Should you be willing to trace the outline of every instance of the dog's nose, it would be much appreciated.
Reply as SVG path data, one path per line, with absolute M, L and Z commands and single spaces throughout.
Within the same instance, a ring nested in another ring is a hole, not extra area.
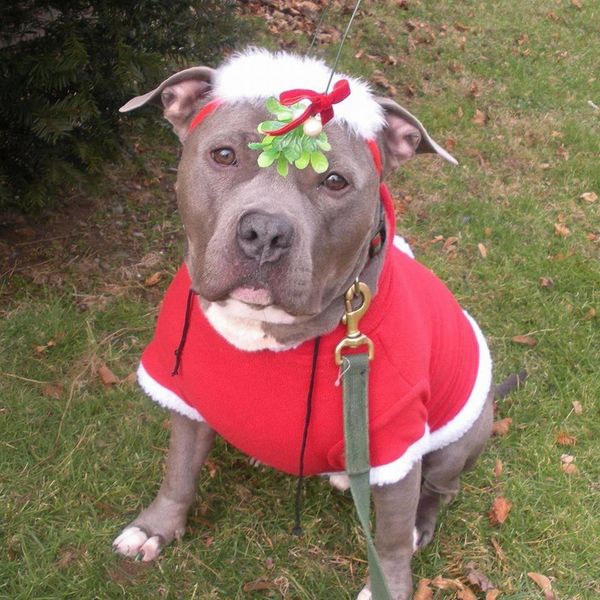
M 262 264 L 266 262 L 275 262 L 287 253 L 291 246 L 293 234 L 293 225 L 288 218 L 280 214 L 270 214 L 258 211 L 253 211 L 247 213 L 240 218 L 237 229 L 237 241 L 244 254 L 248 257 L 257 260 Z

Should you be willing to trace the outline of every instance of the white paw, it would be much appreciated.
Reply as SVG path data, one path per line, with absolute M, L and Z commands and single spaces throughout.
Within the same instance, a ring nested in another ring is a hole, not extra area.
M 372 595 L 370 590 L 366 587 L 361 590 L 356 600 L 370 600 L 372 599 Z
M 262 463 L 257 459 L 253 457 L 249 457 L 249 464 L 254 467 L 258 467 L 261 466 Z
M 418 541 L 420 536 L 418 531 L 416 527 L 414 527 L 413 530 L 413 553 L 417 551 L 418 549 Z
M 350 482 L 349 477 L 345 474 L 334 474 L 329 476 L 329 482 L 332 486 L 340 491 L 347 491 L 350 487 Z
M 162 549 L 161 540 L 159 536 L 148 537 L 146 533 L 137 527 L 133 526 L 125 529 L 113 542 L 113 549 L 120 554 L 127 557 L 134 558 L 140 555 L 143 562 L 149 562 L 157 558 Z

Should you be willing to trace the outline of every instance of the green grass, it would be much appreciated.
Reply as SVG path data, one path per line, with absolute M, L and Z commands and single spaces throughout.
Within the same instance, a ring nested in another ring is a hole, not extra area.
M 412 241 L 420 260 L 439 273 L 488 334 L 499 378 L 525 366 L 531 375 L 526 387 L 498 405 L 498 416 L 514 419 L 508 436 L 493 439 L 476 469 L 465 477 L 462 495 L 442 516 L 435 542 L 414 560 L 415 577 L 464 577 L 471 561 L 490 578 L 508 600 L 544 598 L 526 573 L 533 571 L 548 575 L 560 599 L 591 600 L 600 597 L 600 437 L 599 316 L 590 318 L 590 308 L 600 313 L 600 244 L 587 236 L 600 233 L 600 201 L 589 204 L 580 199 L 582 192 L 600 192 L 600 113 L 587 100 L 600 104 L 598 28 L 600 7 L 585 0 L 581 11 L 569 1 L 433 2 L 409 0 L 406 12 L 394 2 L 369 3 L 347 47 L 343 67 L 368 78 L 379 68 L 398 90 L 398 100 L 418 115 L 441 144 L 451 141 L 461 166 L 453 168 L 432 157 L 419 157 L 392 180 L 391 186 L 403 209 L 398 228 Z M 153 568 L 116 558 L 109 547 L 115 534 L 157 492 L 168 436 L 164 416 L 130 383 L 105 389 L 95 371 L 104 362 L 122 379 L 132 372 L 152 332 L 157 303 L 168 276 L 154 289 L 140 283 L 159 269 L 172 274 L 181 251 L 181 233 L 172 193 L 176 140 L 162 136 L 160 151 L 142 136 L 146 151 L 135 163 L 108 174 L 85 232 L 96 231 L 105 243 L 91 237 L 52 241 L 44 255 L 62 278 L 33 283 L 31 270 L 16 270 L 2 285 L 0 376 L 0 507 L 0 599 L 78 598 L 353 598 L 365 575 L 364 550 L 350 500 L 319 480 L 308 481 L 304 514 L 305 537 L 292 537 L 294 480 L 266 469 L 250 467 L 243 456 L 220 442 L 201 478 L 199 499 L 192 513 L 189 535 L 167 550 Z M 492 527 L 486 515 L 496 495 L 503 495 L 514 504 L 504 525 Z M 151 251 L 162 251 L 152 266 L 139 266 L 139 278 L 118 270 L 136 263 Z M 574 454 L 579 473 L 567 476 L 559 466 L 562 453 Z M 78 309 L 82 295 L 105 296 L 107 304 Z M 449 256 L 435 236 L 458 237 L 456 252 Z M 513 343 L 511 337 L 527 333 L 539 341 L 533 348 Z M 559 430 L 577 437 L 574 448 L 555 444 Z M 59 398 L 43 394 L 45 382 L 63 386 Z M 268 584 L 265 590 L 244 591 L 244 584 L 262 579 Z M 569 237 L 557 237 L 553 226 L 562 221 L 570 230 Z M 470 121 L 478 108 L 488 116 L 483 127 Z M 359 48 L 382 60 L 353 58 Z M 492 472 L 498 459 L 505 465 L 498 482 Z M 388 54 L 398 59 L 397 66 L 381 66 Z M 406 21 L 425 25 L 408 34 Z M 552 277 L 553 287 L 541 287 L 539 278 Z M 584 406 L 581 416 L 572 411 L 575 399 Z M 488 249 L 484 259 L 477 248 L 480 242 Z M 452 598 L 452 593 L 438 591 L 436 598 Z M 56 345 L 35 352 L 52 339 Z M 500 559 L 492 539 L 504 550 Z M 117 215 L 123 226 L 110 225 Z M 409 85 L 413 96 L 402 99 Z

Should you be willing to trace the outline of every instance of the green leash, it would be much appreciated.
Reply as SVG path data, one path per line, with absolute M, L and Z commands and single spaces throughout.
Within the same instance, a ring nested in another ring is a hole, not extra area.
M 345 467 L 350 480 L 350 487 L 355 506 L 366 540 L 372 600 L 392 600 L 373 541 L 370 526 L 370 480 L 368 405 L 368 386 L 369 362 L 374 356 L 374 350 L 371 340 L 358 331 L 358 322 L 368 308 L 371 296 L 369 288 L 366 284 L 357 282 L 346 293 L 346 313 L 343 320 L 347 327 L 347 337 L 336 347 L 336 363 L 342 368 L 343 378 L 343 401 L 345 456 Z M 368 352 L 342 355 L 342 349 L 346 347 L 356 347 L 368 345 Z M 352 300 L 359 295 L 364 299 L 362 305 L 356 310 L 352 310 Z

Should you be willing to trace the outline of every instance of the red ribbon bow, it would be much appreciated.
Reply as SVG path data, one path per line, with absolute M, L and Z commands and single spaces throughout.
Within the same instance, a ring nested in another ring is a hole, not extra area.
M 279 100 L 282 105 L 289 106 L 306 99 L 310 101 L 310 104 L 302 114 L 284 126 L 276 130 L 265 132 L 269 135 L 274 136 L 284 135 L 297 127 L 311 117 L 320 114 L 322 125 L 324 125 L 332 119 L 334 115 L 333 104 L 337 104 L 349 96 L 351 90 L 347 80 L 343 79 L 337 82 L 330 93 L 318 93 L 314 91 L 305 89 L 296 89 L 283 92 L 279 95 Z

